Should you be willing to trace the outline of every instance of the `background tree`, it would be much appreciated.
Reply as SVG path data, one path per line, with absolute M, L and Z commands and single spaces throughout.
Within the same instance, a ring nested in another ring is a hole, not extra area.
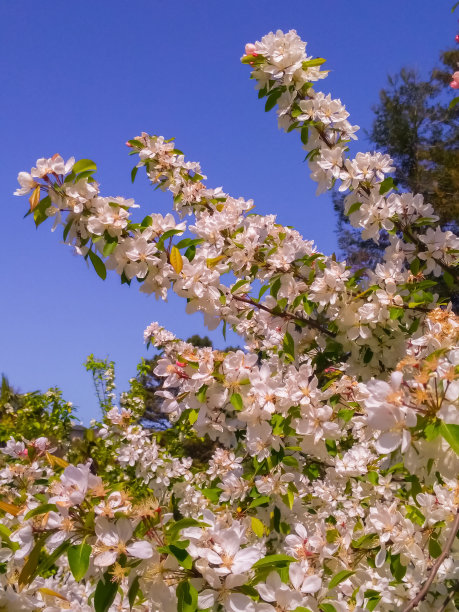
M 439 66 L 432 71 L 428 80 L 423 80 L 415 70 L 403 67 L 396 76 L 389 76 L 387 86 L 380 92 L 378 104 L 373 107 L 374 121 L 367 137 L 375 147 L 391 156 L 397 169 L 393 178 L 400 189 L 423 194 L 426 201 L 430 202 L 439 216 L 443 227 L 456 226 L 459 220 L 459 105 L 449 109 L 451 75 L 459 66 L 459 50 L 453 49 L 441 53 Z M 359 231 L 352 228 L 344 214 L 343 195 L 335 193 L 332 200 L 338 216 L 337 230 L 339 246 L 347 260 L 354 268 L 375 267 L 387 242 L 383 236 L 379 246 L 371 241 L 362 241 Z
M 0 445 L 4 445 L 11 436 L 22 436 L 29 440 L 42 436 L 48 437 L 50 441 L 61 449 L 69 444 L 74 418 L 72 403 L 64 401 L 61 390 L 53 387 L 42 393 L 38 391 L 23 393 L 11 385 L 6 376 L 2 375 L 0 395 Z

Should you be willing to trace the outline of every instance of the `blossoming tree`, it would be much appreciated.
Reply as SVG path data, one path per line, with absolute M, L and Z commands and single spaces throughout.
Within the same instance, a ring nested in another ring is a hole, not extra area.
M 432 208 L 419 194 L 399 193 L 390 175 L 394 168 L 388 156 L 372 152 L 349 156 L 348 146 L 356 132 L 341 101 L 317 91 L 314 84 L 327 76 L 322 59 L 310 57 L 297 33 L 277 31 L 248 46 L 242 62 L 248 66 L 267 111 L 277 106 L 279 127 L 300 137 L 318 193 L 337 185 L 346 195 L 346 213 L 365 238 L 377 241 L 382 228 L 390 233 L 390 244 L 376 269 L 351 274 L 345 263 L 324 255 L 292 228 L 278 224 L 274 215 L 256 215 L 253 203 L 208 186 L 198 163 L 188 161 L 173 141 L 144 133 L 127 143 L 138 160 L 131 178 L 143 167 L 152 184 L 172 194 L 175 215 L 147 214 L 140 224 L 129 220 L 134 201 L 101 195 L 91 160 L 40 159 L 30 173 L 20 172 L 18 195 L 30 194 L 30 213 L 38 225 L 50 218 L 63 227 L 63 238 L 105 278 L 108 269 L 119 274 L 123 283 L 139 282 L 140 290 L 166 300 L 169 290 L 186 299 L 188 313 L 202 312 L 208 327 L 229 326 L 243 338 L 247 349 L 225 352 L 191 346 L 153 322 L 145 332 L 145 341 L 163 351 L 155 373 L 164 379 L 163 406 L 169 418 L 216 442 L 212 458 L 204 468 L 159 446 L 154 436 L 137 424 L 134 407 L 111 408 L 97 435 L 113 456 L 113 467 L 93 475 L 90 462 L 72 465 L 54 454 L 47 440 L 11 440 L 4 451 L 0 493 L 2 562 L 0 608 L 9 610 L 142 611 L 193 610 L 332 612 L 374 610 L 453 610 L 458 581 L 456 533 L 459 525 L 459 320 L 434 292 L 439 276 L 452 285 L 458 281 L 459 237 L 438 227 Z

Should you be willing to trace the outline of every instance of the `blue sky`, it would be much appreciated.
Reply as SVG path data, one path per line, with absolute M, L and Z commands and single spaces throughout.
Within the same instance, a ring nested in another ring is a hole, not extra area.
M 273 113 L 265 114 L 248 77 L 250 71 L 238 62 L 245 45 L 272 30 L 294 28 L 308 44 L 309 55 L 326 57 L 330 76 L 323 83 L 323 90 L 341 98 L 351 113 L 351 121 L 367 129 L 372 121 L 371 109 L 387 76 L 406 64 L 426 73 L 437 60 L 439 52 L 454 43 L 458 19 L 449 12 L 454 0 L 328 0 L 250 1 L 234 0 L 130 0 L 82 0 L 75 2 L 17 0 L 0 4 L 0 106 L 4 153 L 0 169 L 4 229 L 1 242 L 0 369 L 23 392 L 57 385 L 78 408 L 78 414 L 85 422 L 99 415 L 90 379 L 82 365 L 88 353 L 116 360 L 119 391 L 124 388 L 140 357 L 146 355 L 141 333 L 150 321 L 157 320 L 181 337 L 205 332 L 200 315 L 187 316 L 180 300 L 171 298 L 167 305 L 124 285 L 111 275 L 104 283 L 61 243 L 58 232 L 51 234 L 46 223 L 36 230 L 30 219 L 23 219 L 28 199 L 13 197 L 18 170 L 29 170 L 38 157 L 59 154 L 96 160 L 103 195 L 134 197 L 144 213 L 170 211 L 169 197 L 154 191 L 140 173 L 135 185 L 130 184 L 132 162 L 123 143 L 143 131 L 174 137 L 189 159 L 201 162 L 209 186 L 221 186 L 234 196 L 254 198 L 258 213 L 276 213 L 280 222 L 295 226 L 328 254 L 336 250 L 335 220 L 328 195 L 315 197 L 298 138 L 280 133 Z M 217 346 L 225 346 L 220 330 L 211 334 Z M 362 150 L 369 147 L 362 132 Z

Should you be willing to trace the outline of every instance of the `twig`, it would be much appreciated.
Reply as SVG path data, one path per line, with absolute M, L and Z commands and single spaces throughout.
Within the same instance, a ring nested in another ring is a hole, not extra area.
M 458 590 L 457 588 L 454 588 L 449 594 L 448 596 L 441 607 L 441 608 L 438 609 L 437 612 L 445 612 L 446 609 L 448 605 L 452 600 L 456 592 L 457 594 Z
M 449 535 L 443 551 L 437 559 L 430 572 L 429 577 L 420 591 L 408 604 L 401 612 L 409 612 L 415 608 L 424 598 L 427 594 L 432 583 L 440 567 L 444 560 L 448 555 L 453 543 L 459 528 L 459 509 L 458 509 Z
M 416 245 L 421 252 L 426 251 L 427 249 L 425 244 L 414 234 L 409 230 L 407 226 L 403 227 L 400 223 L 396 224 L 396 225 L 401 232 L 405 233 L 408 238 Z M 447 264 L 441 259 L 435 259 L 435 261 L 444 271 L 448 272 L 457 280 L 459 280 L 459 274 L 457 271 L 457 269 Z
M 327 329 L 321 326 L 318 322 L 313 319 L 306 319 L 300 316 L 289 313 L 284 311 L 282 312 L 276 312 L 268 307 L 264 305 L 257 302 L 250 298 L 242 296 L 233 295 L 232 298 L 238 301 L 248 304 L 266 312 L 274 316 L 277 316 L 293 320 L 301 321 L 303 323 L 331 337 L 335 337 L 335 334 Z

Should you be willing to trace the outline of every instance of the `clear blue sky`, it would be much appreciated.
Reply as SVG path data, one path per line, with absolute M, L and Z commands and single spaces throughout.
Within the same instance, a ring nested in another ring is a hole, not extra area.
M 125 386 L 139 358 L 146 354 L 141 335 L 148 322 L 157 320 L 182 337 L 204 332 L 200 314 L 189 318 L 178 298 L 164 305 L 111 277 L 102 282 L 45 224 L 36 231 L 30 219 L 23 219 L 28 199 L 13 197 L 18 170 L 29 170 L 38 157 L 60 154 L 94 159 L 99 165 L 98 176 L 104 195 L 134 197 L 145 212 L 169 212 L 170 198 L 153 190 L 140 174 L 134 187 L 130 182 L 131 159 L 123 142 L 143 131 L 177 137 L 177 144 L 191 160 L 200 160 L 210 186 L 221 186 L 234 196 L 254 197 L 258 213 L 277 213 L 280 222 L 294 225 L 328 254 L 336 249 L 335 221 L 328 194 L 316 199 L 297 137 L 279 133 L 273 113 L 265 114 L 248 77 L 249 70 L 238 62 L 246 42 L 254 41 L 271 30 L 295 28 L 308 43 L 308 53 L 326 58 L 331 74 L 322 87 L 346 103 L 353 123 L 369 128 L 372 107 L 387 76 L 406 64 L 427 72 L 436 61 L 440 50 L 454 44 L 458 17 L 450 14 L 451 0 L 291 0 L 287 2 L 227 0 L 81 0 L 77 2 L 16 0 L 0 3 L 0 112 L 4 152 L 0 172 L 3 232 L 1 241 L 0 368 L 23 391 L 60 386 L 85 422 L 98 415 L 91 382 L 82 365 L 87 354 L 108 355 L 117 362 L 119 390 Z M 225 345 L 219 331 L 211 334 L 217 346 Z

